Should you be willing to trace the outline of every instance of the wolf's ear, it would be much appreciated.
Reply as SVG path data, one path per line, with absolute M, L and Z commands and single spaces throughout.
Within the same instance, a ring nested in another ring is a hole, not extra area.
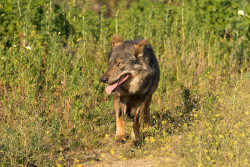
M 120 46 L 123 42 L 122 38 L 117 34 L 115 34 L 114 36 L 113 34 L 112 41 L 112 47 Z
M 141 57 L 143 55 L 143 51 L 144 47 L 147 43 L 148 42 L 148 38 L 145 39 L 141 41 L 137 44 L 134 44 L 135 49 L 135 53 L 137 57 Z

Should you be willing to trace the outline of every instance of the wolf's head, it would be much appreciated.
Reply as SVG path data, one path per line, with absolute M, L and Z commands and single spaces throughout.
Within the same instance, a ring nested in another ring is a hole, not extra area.
M 124 88 L 128 87 L 129 84 L 134 81 L 136 77 L 143 69 L 144 64 L 145 66 L 145 61 L 148 61 L 144 53 L 144 49 L 146 46 L 150 47 L 147 43 L 148 39 L 139 40 L 123 41 L 122 38 L 115 34 L 112 39 L 112 47 L 111 51 L 109 55 L 108 65 L 108 69 L 100 79 L 101 82 L 109 84 L 108 85 L 106 89 L 107 94 L 109 94 L 117 89 L 118 87 L 123 86 Z

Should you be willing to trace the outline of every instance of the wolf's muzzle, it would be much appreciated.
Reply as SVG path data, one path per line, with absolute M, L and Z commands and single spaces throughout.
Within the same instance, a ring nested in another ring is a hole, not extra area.
M 109 78 L 105 76 L 102 76 L 100 79 L 101 82 L 106 83 L 107 83 Z

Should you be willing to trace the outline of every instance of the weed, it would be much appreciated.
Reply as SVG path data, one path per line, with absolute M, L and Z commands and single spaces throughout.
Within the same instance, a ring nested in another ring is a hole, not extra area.
M 67 166 L 96 165 L 104 163 L 111 165 L 117 162 L 128 163 L 132 160 L 140 164 L 138 160 L 143 159 L 150 165 L 164 166 L 169 164 L 175 166 L 249 166 L 248 148 L 249 128 L 249 53 L 249 5 L 248 0 L 234 1 L 224 0 L 218 1 L 214 0 L 192 1 L 179 0 L 173 1 L 134 1 L 128 4 L 124 0 L 103 7 L 97 12 L 90 9 L 99 4 L 94 4 L 90 1 L 83 2 L 76 0 L 57 4 L 53 1 L 25 0 L 3 0 L 0 5 L 0 123 L 0 166 Z M 105 95 L 103 85 L 99 83 L 99 78 L 107 66 L 107 59 L 110 48 L 111 36 L 118 32 L 125 40 L 144 37 L 148 37 L 158 59 L 161 71 L 161 77 L 157 91 L 153 97 L 151 108 L 152 116 L 152 127 L 142 132 L 140 145 L 131 147 L 128 143 L 121 145 L 114 143 L 115 119 L 110 97 Z M 115 9 L 110 9 L 114 4 L 118 4 Z M 239 10 L 246 11 L 242 14 L 238 15 Z

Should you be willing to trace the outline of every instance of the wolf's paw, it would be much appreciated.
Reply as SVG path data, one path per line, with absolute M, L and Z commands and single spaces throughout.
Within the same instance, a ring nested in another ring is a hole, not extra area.
M 115 138 L 116 142 L 121 143 L 125 143 L 125 139 L 126 141 L 125 136 L 126 135 L 116 135 Z
M 141 141 L 139 140 L 132 140 L 130 143 L 131 146 L 136 146 L 136 147 L 141 145 Z
M 143 130 L 147 130 L 151 129 L 151 125 L 143 125 L 143 129 L 142 127 Z

